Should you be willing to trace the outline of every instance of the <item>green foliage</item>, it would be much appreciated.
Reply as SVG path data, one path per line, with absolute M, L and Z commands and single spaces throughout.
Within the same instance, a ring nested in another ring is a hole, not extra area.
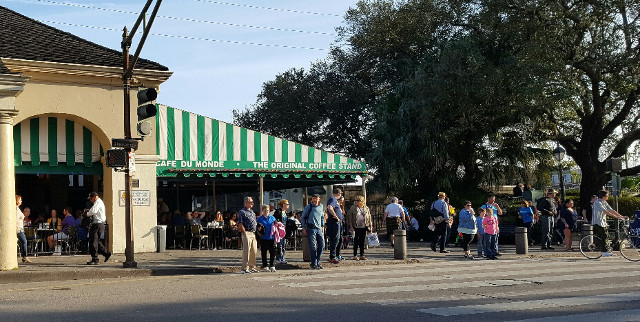
M 618 211 L 621 215 L 626 216 L 633 218 L 635 210 L 640 210 L 640 197 L 618 197 Z M 610 197 L 607 202 L 614 208 L 614 198 Z

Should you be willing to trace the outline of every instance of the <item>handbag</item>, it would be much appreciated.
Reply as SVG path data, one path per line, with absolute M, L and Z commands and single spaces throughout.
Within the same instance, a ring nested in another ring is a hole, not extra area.
M 374 247 L 381 245 L 378 238 L 378 235 L 375 233 L 369 233 L 368 235 L 367 233 L 368 245 Z

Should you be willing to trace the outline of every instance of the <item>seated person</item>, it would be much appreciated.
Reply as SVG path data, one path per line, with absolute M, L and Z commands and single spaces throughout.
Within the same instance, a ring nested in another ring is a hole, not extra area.
M 77 229 L 78 235 L 78 240 L 83 241 L 88 241 L 88 228 L 81 225 L 82 221 L 82 210 L 77 210 L 75 214 L 75 225 Z
M 173 214 L 172 221 L 171 220 L 172 225 L 177 226 L 186 226 L 187 224 L 187 222 L 185 220 L 185 216 L 181 214 L 182 213 L 178 210 L 175 210 Z
M 230 241 L 231 238 L 240 236 L 240 234 L 237 227 L 237 216 L 238 216 L 236 212 L 234 212 L 230 214 L 229 224 L 226 228 L 226 233 L 227 241 Z
M 192 225 L 202 225 L 202 222 L 200 216 L 200 212 L 196 211 L 195 211 L 193 212 L 192 213 L 190 223 Z
M 32 210 L 28 207 L 25 207 L 23 211 L 24 216 L 23 225 L 24 227 L 28 227 L 32 226 L 32 222 L 30 218 L 29 218 L 31 211 Z
M 419 224 L 417 219 L 411 214 L 409 214 L 409 223 L 407 233 L 407 239 L 411 241 L 416 241 L 420 240 L 418 230 L 419 232 Z
M 56 233 L 57 232 L 61 231 L 62 227 L 62 221 L 61 219 L 57 217 L 57 212 L 54 208 L 51 211 L 51 218 L 47 219 L 47 223 L 49 228 L 55 229 Z
M 36 227 L 40 225 L 41 224 L 46 223 L 46 221 L 43 213 L 40 213 L 32 222 L 32 226 Z
M 68 240 L 69 238 L 68 233 L 69 235 L 69 227 L 75 226 L 76 221 L 72 214 L 72 210 L 69 206 L 63 209 L 64 216 L 65 215 L 64 219 L 60 222 L 61 231 L 55 234 L 48 237 L 47 240 L 50 248 L 54 248 L 55 244 L 55 241 L 60 240 Z

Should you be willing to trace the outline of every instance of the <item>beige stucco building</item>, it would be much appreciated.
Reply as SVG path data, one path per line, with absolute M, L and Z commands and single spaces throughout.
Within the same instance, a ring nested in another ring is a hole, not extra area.
M 0 110 L 0 175 L 2 182 L 0 189 L 0 228 L 15 227 L 15 216 L 6 215 L 15 213 L 15 192 L 23 195 L 24 205 L 32 208 L 32 219 L 42 212 L 47 219 L 50 209 L 61 209 L 72 204 L 80 205 L 73 208 L 82 208 L 88 191 L 98 191 L 106 206 L 109 228 L 109 248 L 116 253 L 125 252 L 124 207 L 120 205 L 119 194 L 124 188 L 124 174 L 104 166 L 104 152 L 111 147 L 111 139 L 124 137 L 124 127 L 121 53 L 98 45 L 45 25 L 0 6 Z M 154 137 L 142 142 L 136 154 L 136 170 L 134 179 L 140 180 L 138 190 L 148 191 L 148 204 L 134 207 L 135 252 L 155 251 L 156 201 L 156 143 Z M 131 107 L 132 133 L 136 133 L 136 91 L 140 86 L 157 88 L 172 75 L 165 66 L 146 60 L 140 60 L 134 73 Z M 15 257 L 15 232 L 0 230 L 0 257 Z M 75 189 L 62 189 L 58 186 L 61 182 Z M 0 269 L 8 269 L 16 266 L 9 262 Z M 14 170 L 16 183 L 15 191 L 13 187 Z

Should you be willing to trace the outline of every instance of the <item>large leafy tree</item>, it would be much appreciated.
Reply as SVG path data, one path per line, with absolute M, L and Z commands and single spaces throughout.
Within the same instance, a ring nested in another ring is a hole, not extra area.
M 268 114 L 279 110 L 314 116 L 336 111 L 367 125 L 358 129 L 358 136 L 348 131 L 350 124 L 342 123 L 331 133 L 348 137 L 335 150 L 359 156 L 367 155 L 367 160 L 376 168 L 377 176 L 391 188 L 449 187 L 461 182 L 467 185 L 498 183 L 511 178 L 532 178 L 532 169 L 545 167 L 551 160 L 547 146 L 559 142 L 582 170 L 581 200 L 584 207 L 589 196 L 609 180 L 604 161 L 610 157 L 619 157 L 640 140 L 638 96 L 640 92 L 640 0 L 585 1 L 573 0 L 489 0 L 480 2 L 471 0 L 440 1 L 430 0 L 372 0 L 360 2 L 346 13 L 344 26 L 339 29 L 341 49 L 335 49 L 325 63 L 312 66 L 309 72 L 290 71 L 266 84 L 256 106 L 235 117 L 244 125 L 259 121 L 253 127 L 273 133 Z M 291 128 L 291 137 L 327 148 L 333 144 L 319 137 L 327 136 L 326 128 L 295 128 Z M 639 174 L 640 166 L 623 170 L 622 175 Z M 358 148 L 351 140 L 361 140 L 366 143 Z M 295 75 L 297 81 L 287 83 Z

